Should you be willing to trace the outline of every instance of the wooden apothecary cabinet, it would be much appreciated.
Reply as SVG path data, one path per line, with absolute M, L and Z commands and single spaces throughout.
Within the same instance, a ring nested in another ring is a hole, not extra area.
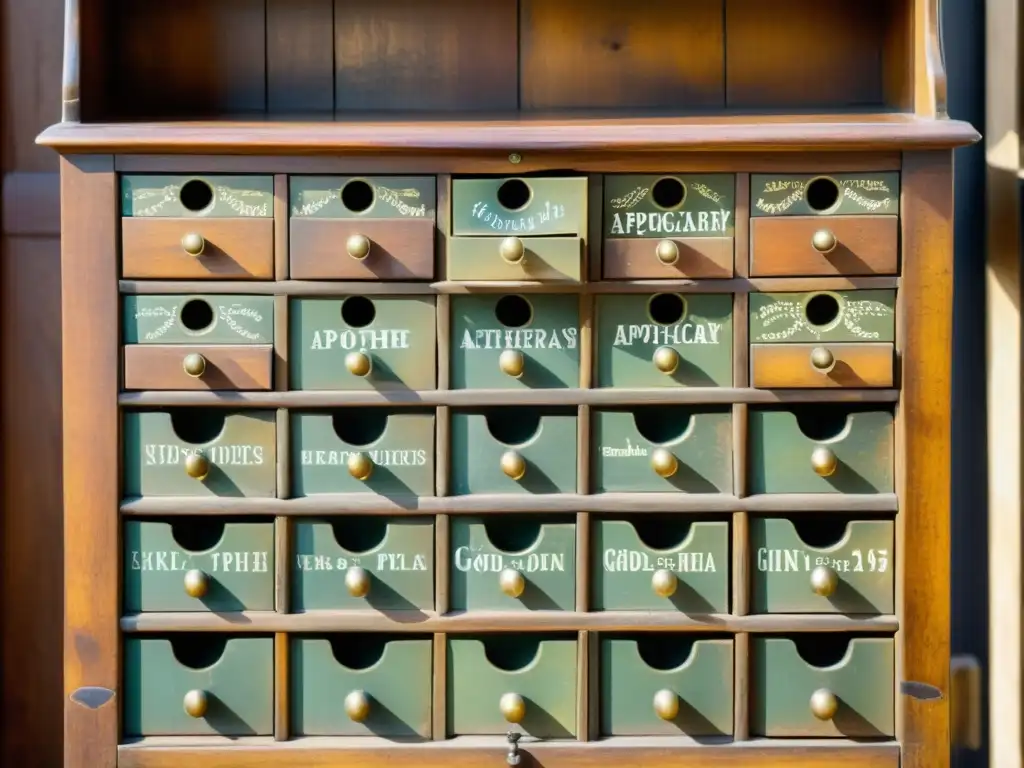
M 573 0 L 402 3 L 395 0 L 211 0 L 165 4 L 75 0 L 68 3 L 64 119 L 39 139 L 62 154 L 66 569 L 66 765 L 75 768 L 202 766 L 358 766 L 385 760 L 410 766 L 593 765 L 938 768 L 948 764 L 949 440 L 953 149 L 979 139 L 972 127 L 948 119 L 934 0 L 849 5 L 839 0 L 699 0 L 679 5 L 645 0 L 628 8 Z

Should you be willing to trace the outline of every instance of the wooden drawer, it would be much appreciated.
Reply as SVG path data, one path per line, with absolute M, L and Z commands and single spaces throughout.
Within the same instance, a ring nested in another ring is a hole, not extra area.
M 535 610 L 560 610 L 571 611 L 575 609 L 575 545 L 576 527 L 573 520 L 533 515 L 517 517 L 493 516 L 476 518 L 457 516 L 451 520 L 451 608 L 456 611 L 473 610 L 512 611 Z
M 734 666 L 732 639 L 702 639 L 670 633 L 655 633 L 633 637 L 600 638 L 600 735 L 605 736 L 669 736 L 682 734 L 695 737 L 724 736 L 733 734 L 733 688 Z
M 622 409 L 597 411 L 593 417 L 593 492 L 649 492 L 728 493 L 732 492 L 732 419 L 729 407 L 640 406 L 629 410 Z
M 678 611 L 697 614 L 729 613 L 730 564 L 729 522 L 723 521 L 694 521 L 686 517 L 662 515 L 639 515 L 626 519 L 599 519 L 594 521 L 592 550 L 593 564 L 593 609 L 623 611 Z
M 722 174 L 702 175 L 616 175 L 604 176 L 603 275 L 605 279 L 730 278 L 734 273 L 734 224 L 735 176 Z
M 124 604 L 126 612 L 163 611 L 179 612 L 198 611 L 226 612 L 274 610 L 274 522 L 226 522 L 204 517 L 190 518 L 176 518 L 170 522 L 142 520 L 126 520 L 124 524 Z
M 895 384 L 895 349 L 893 343 L 859 343 L 811 344 L 753 344 L 750 349 L 751 375 L 752 387 L 759 388 L 799 389 L 806 388 L 888 388 Z
M 375 516 L 345 516 L 330 519 L 314 520 L 298 519 L 293 524 L 292 607 L 299 612 L 325 610 L 430 611 L 434 609 L 434 526 L 432 518 L 402 518 Z
M 583 240 L 578 236 L 555 237 L 522 237 L 511 235 L 503 238 L 483 237 L 452 237 L 448 243 L 448 279 L 466 281 L 522 281 L 579 282 L 582 278 Z
M 899 220 L 897 216 L 825 216 L 781 217 L 755 217 L 751 219 L 751 257 L 750 274 L 754 277 L 794 276 L 830 276 L 893 275 L 898 273 Z
M 900 188 L 900 175 L 895 172 L 856 172 L 829 174 L 751 174 L 750 214 L 752 218 L 786 216 L 874 216 L 895 215 L 899 214 Z
M 428 638 L 391 637 L 361 634 L 345 634 L 326 637 L 294 637 L 290 639 L 291 663 L 290 697 L 292 731 L 295 736 L 374 736 L 392 738 L 429 738 L 431 734 L 432 712 L 432 641 Z

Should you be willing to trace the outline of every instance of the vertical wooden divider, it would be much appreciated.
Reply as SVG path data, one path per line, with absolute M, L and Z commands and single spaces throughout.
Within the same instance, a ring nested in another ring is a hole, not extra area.
M 275 280 L 280 281 L 287 280 L 289 276 L 289 197 L 288 176 L 284 174 L 275 174 L 274 179 L 274 262 Z
M 447 739 L 447 633 L 437 633 L 433 636 L 432 717 L 432 740 L 441 741 Z
M 734 741 L 744 741 L 750 738 L 749 724 L 750 696 L 749 692 L 750 642 L 750 634 L 743 632 L 735 634 L 734 641 L 735 660 L 734 669 Z
M 748 173 L 737 173 L 735 179 L 734 247 L 734 270 L 736 277 L 743 278 L 749 277 L 750 252 L 750 230 L 749 226 L 750 202 L 750 177 Z
M 603 177 L 599 174 L 590 174 L 588 178 L 588 231 L 585 240 L 585 253 L 586 261 L 583 273 L 585 280 L 592 282 L 601 281 L 603 266 Z

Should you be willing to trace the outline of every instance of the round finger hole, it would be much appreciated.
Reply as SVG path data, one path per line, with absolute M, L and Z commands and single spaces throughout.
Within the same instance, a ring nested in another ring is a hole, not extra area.
M 516 328 L 522 327 L 528 324 L 532 318 L 532 308 L 528 301 L 521 296 L 511 295 L 502 297 L 496 302 L 494 312 L 499 323 L 505 327 Z
M 837 319 L 840 309 L 837 298 L 830 294 L 823 293 L 814 295 L 805 305 L 805 315 L 808 322 L 815 326 L 828 326 Z
M 686 191 L 684 186 L 680 180 L 673 177 L 666 177 L 657 181 L 652 188 L 652 198 L 654 202 L 658 207 L 666 209 L 673 209 L 678 207 L 684 202 Z
M 369 209 L 374 201 L 374 191 L 370 184 L 362 180 L 352 180 L 345 184 L 341 191 L 341 199 L 342 203 L 347 210 L 356 213 L 360 213 Z
M 674 325 L 681 321 L 685 312 L 685 303 L 682 297 L 677 294 L 664 293 L 653 296 L 648 305 L 648 314 L 655 323 L 662 325 Z
M 824 212 L 833 208 L 839 200 L 839 186 L 833 179 L 822 177 L 811 180 L 808 184 L 805 191 L 805 198 L 810 208 L 817 212 Z
M 214 194 L 211 185 L 204 181 L 199 179 L 193 179 L 185 183 L 182 187 L 179 193 L 179 199 L 184 208 L 192 212 L 199 212 L 204 210 L 210 206 L 213 201 Z
M 209 328 L 213 323 L 215 318 L 213 310 L 209 303 L 201 299 L 193 299 L 186 302 L 182 308 L 180 315 L 182 325 L 188 330 L 192 332 L 200 332 Z
M 531 191 L 529 186 L 523 181 L 519 179 L 509 179 L 500 185 L 497 192 L 497 199 L 500 205 L 508 210 L 516 211 L 526 207 L 530 200 L 531 196 Z
M 361 328 L 369 325 L 375 320 L 375 308 L 372 301 L 365 297 L 359 296 L 353 296 L 343 300 L 341 308 L 341 316 L 344 323 L 351 328 Z

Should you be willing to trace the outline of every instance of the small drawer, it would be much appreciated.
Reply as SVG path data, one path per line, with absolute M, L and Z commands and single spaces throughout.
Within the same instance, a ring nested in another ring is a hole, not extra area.
M 435 487 L 434 452 L 434 414 L 401 409 L 350 407 L 325 412 L 293 413 L 291 417 L 292 441 L 292 492 L 297 497 L 328 493 L 374 493 L 385 496 L 433 496 Z
M 733 488 L 732 465 L 732 422 L 730 408 L 721 406 L 694 408 L 686 406 L 641 406 L 628 410 L 618 409 L 596 411 L 593 417 L 594 434 L 593 477 L 594 492 L 650 492 L 731 493 Z
M 894 345 L 890 343 L 839 343 L 825 345 L 803 344 L 752 344 L 750 350 L 752 387 L 759 388 L 797 389 L 816 388 L 889 388 L 894 385 L 895 367 Z
M 856 172 L 833 174 L 752 174 L 750 178 L 751 190 L 751 217 L 808 216 L 871 216 L 894 215 L 899 214 L 900 176 L 895 172 L 869 173 Z
M 656 633 L 632 637 L 601 637 L 600 642 L 600 732 L 602 736 L 727 736 L 733 733 L 733 712 L 734 644 L 732 639 L 695 639 L 691 636 L 668 633 Z
M 750 272 L 752 277 L 803 276 L 844 276 L 895 275 L 898 271 L 899 220 L 897 216 L 777 216 L 751 218 L 751 257 Z
M 689 518 L 667 515 L 648 515 L 624 519 L 598 519 L 594 521 L 593 552 L 593 609 L 625 611 L 680 611 L 693 614 L 727 613 L 729 609 L 729 523 L 725 521 L 693 521 Z
M 794 518 L 755 518 L 750 521 L 751 571 L 753 575 L 752 608 L 756 613 L 809 613 L 894 614 L 894 523 L 889 520 L 857 520 L 831 515 Z
M 508 235 L 539 237 L 574 235 L 581 238 L 587 231 L 587 177 L 582 176 L 554 178 L 533 177 L 517 178 L 462 178 L 452 180 L 452 215 L 451 234 L 457 236 L 478 236 L 501 237 Z
M 274 275 L 274 197 L 272 176 L 224 176 L 205 179 L 182 176 L 122 176 L 122 269 L 124 278 L 235 279 L 272 279 Z
M 125 640 L 123 705 L 124 735 L 128 737 L 178 735 L 267 736 L 273 733 L 274 666 L 273 639 L 268 637 L 231 637 L 216 633 L 197 633 L 158 637 L 130 637 Z
M 392 280 L 428 280 L 434 277 L 436 182 L 433 177 L 378 177 L 364 178 L 316 176 L 290 178 L 290 247 L 291 277 L 295 279 Z
M 606 175 L 604 179 L 603 272 L 604 279 L 731 278 L 734 273 L 734 219 L 735 177 L 731 175 Z
M 576 638 L 546 637 L 520 633 L 477 637 L 450 637 L 448 644 L 447 714 L 449 735 L 503 735 L 513 727 L 531 737 L 545 739 L 574 739 L 576 732 L 577 645 Z
M 432 723 L 432 642 L 430 638 L 380 636 L 371 634 L 345 634 L 326 637 L 294 637 L 290 639 L 291 664 L 290 696 L 292 733 L 297 736 L 372 736 L 393 738 L 430 739 Z
M 432 611 L 434 607 L 434 527 L 432 518 L 399 518 L 375 516 L 346 516 L 322 520 L 297 519 L 293 524 L 294 546 L 292 565 L 291 607 L 297 612 L 328 610 Z
M 851 406 L 839 404 L 815 404 L 785 408 L 750 409 L 749 416 L 750 493 L 892 493 L 894 489 L 894 432 L 892 412 L 873 406 Z
M 233 412 L 218 408 L 176 408 L 127 412 L 123 418 L 125 496 L 168 496 L 274 497 L 276 493 L 276 414 L 271 411 L 246 410 Z
M 504 238 L 482 237 L 453 237 L 448 240 L 447 279 L 457 281 L 517 281 L 578 282 L 582 279 L 583 240 L 578 237 L 522 237 L 511 235 Z
M 575 610 L 575 523 L 571 520 L 532 516 L 454 517 L 451 522 L 451 609 L 457 611 L 476 610 L 518 611 L 527 610 Z
M 174 518 L 173 522 L 126 520 L 124 524 L 124 600 L 126 613 L 154 611 L 183 612 L 208 611 L 213 612 L 274 611 L 274 522 L 229 522 L 203 517 Z
M 474 295 L 452 297 L 452 389 L 509 389 L 576 388 L 580 381 L 579 317 L 579 299 L 572 295 Z
M 290 387 L 297 390 L 366 390 L 385 391 L 408 390 L 432 390 L 436 388 L 436 311 L 434 297 L 384 297 L 351 296 L 344 298 L 320 299 L 294 299 L 290 302 L 289 335 L 290 369 Z
M 652 295 L 602 295 L 596 299 L 597 329 L 597 377 L 599 387 L 641 388 L 676 387 L 727 387 L 733 384 L 733 299 L 731 295 L 718 295 L 661 293 Z
M 483 493 L 524 494 L 576 493 L 577 467 L 577 409 L 529 408 L 520 407 L 454 412 L 451 417 L 452 480 L 454 495 Z
M 844 636 L 831 634 L 804 634 L 797 637 L 756 637 L 751 639 L 751 730 L 753 735 L 771 737 L 817 737 L 876 738 L 894 735 L 894 641 L 890 638 Z

